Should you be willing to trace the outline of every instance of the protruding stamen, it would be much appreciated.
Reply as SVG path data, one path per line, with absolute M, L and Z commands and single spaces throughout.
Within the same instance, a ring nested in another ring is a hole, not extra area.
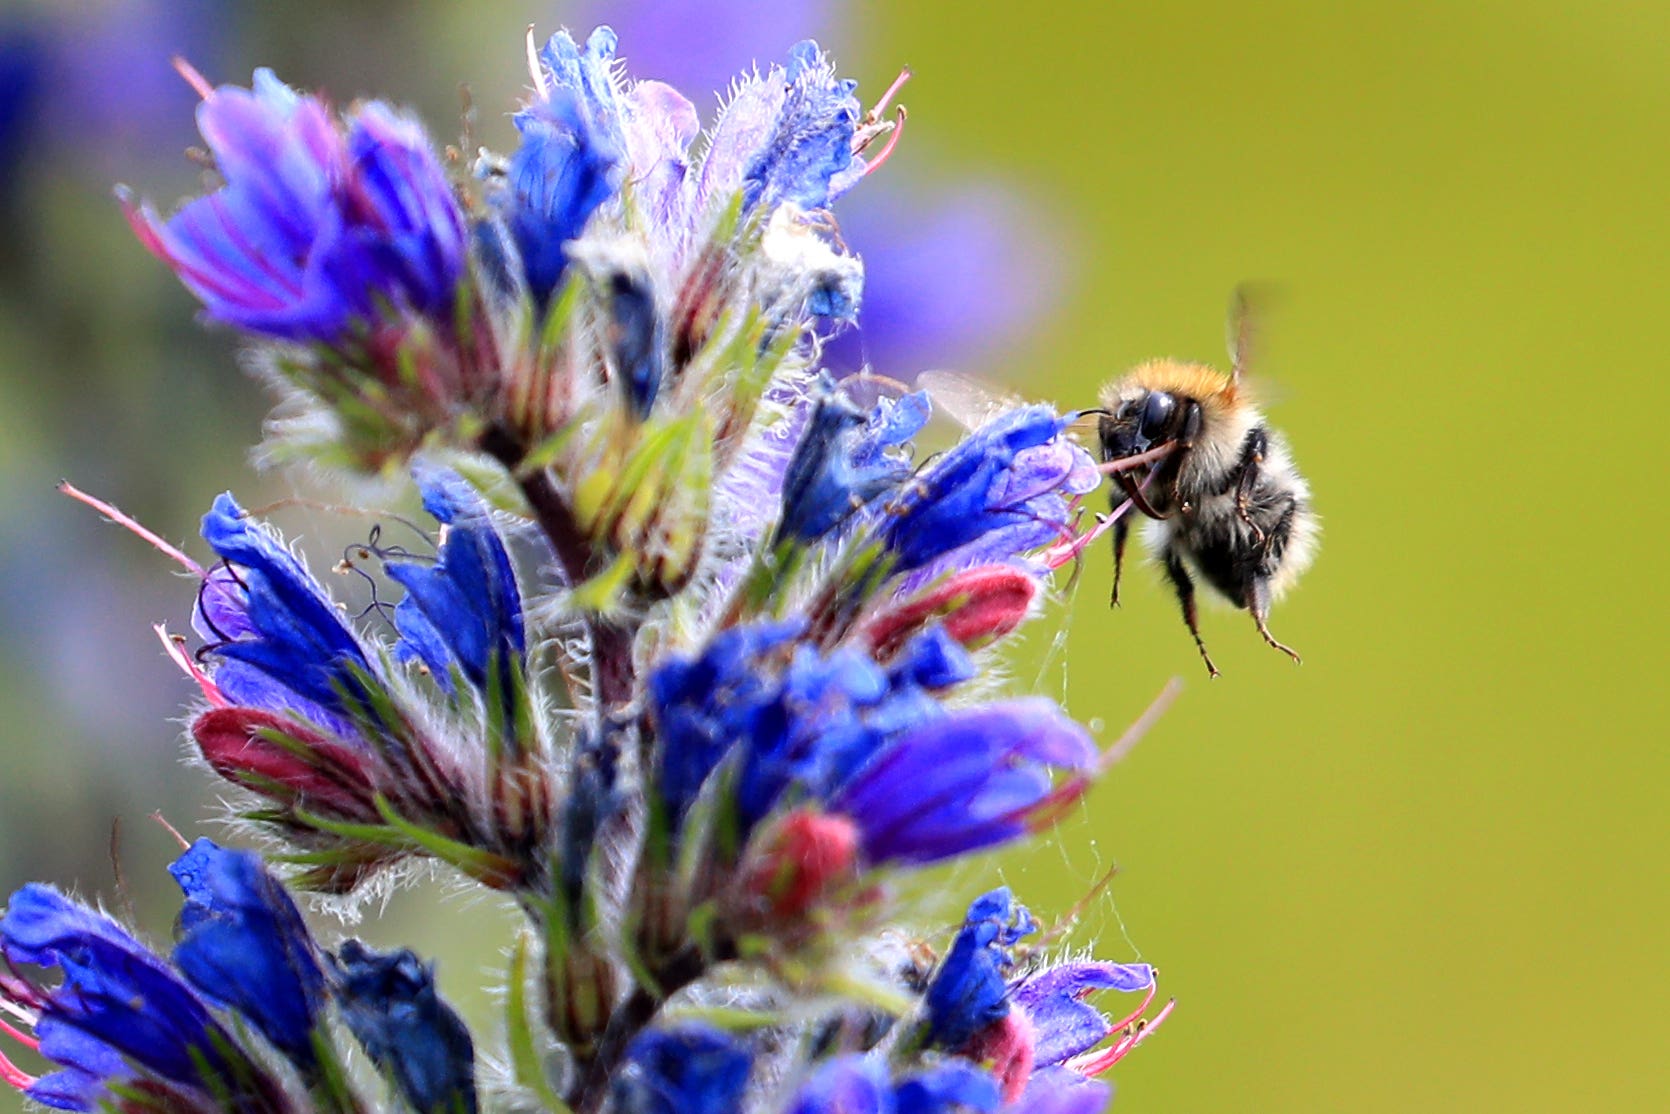
M 38 1039 L 21 1031 L 7 1022 L 0 1020 L 0 1031 L 9 1036 L 32 1051 L 38 1051 L 39 1045 Z M 5 1075 L 5 1068 L 9 1067 L 16 1071 L 4 1057 L 0 1055 L 0 1077 L 5 1077 L 7 1082 L 12 1082 L 11 1078 Z
M 867 114 L 866 123 L 876 123 L 893 98 L 913 75 L 911 69 L 907 66 L 902 68 L 894 80 Z
M 896 120 L 891 129 L 891 133 L 886 144 L 880 153 L 865 168 L 864 172 L 866 176 L 878 170 L 890 157 L 902 136 L 907 115 L 905 107 L 901 105 L 896 108 Z
M 213 95 L 213 87 L 201 73 L 182 57 L 176 55 L 171 60 L 174 68 L 202 99 L 207 100 Z
M 0 1055 L 0 1080 L 20 1091 L 25 1090 L 37 1083 L 37 1077 L 30 1075 L 19 1068 L 3 1055 Z M 7 1032 L 21 1040 L 25 1040 L 33 1048 L 35 1044 L 10 1027 L 0 1023 Z
M 135 534 L 200 578 L 204 578 L 208 575 L 201 566 L 182 551 L 110 504 L 81 491 L 65 480 L 58 483 L 57 489 L 63 494 L 94 509 L 116 524 Z
M 215 707 L 229 707 L 230 703 L 222 694 L 205 671 L 185 652 L 181 639 L 169 634 L 165 626 L 157 623 L 153 628 L 162 642 L 169 657 L 189 676 L 198 684 L 205 698 Z
M 1182 689 L 1182 680 L 1174 677 L 1162 689 L 1160 693 L 1102 756 L 1101 769 L 1108 769 L 1128 755 L 1170 706 Z
M 534 24 L 529 23 L 526 34 L 526 51 L 529 70 L 535 89 L 541 99 L 549 99 L 550 88 L 547 82 L 544 67 L 539 58 Z
M 158 810 L 150 814 L 149 818 L 160 826 L 171 835 L 179 844 L 182 850 L 188 850 L 192 844 L 163 816 L 162 811 Z

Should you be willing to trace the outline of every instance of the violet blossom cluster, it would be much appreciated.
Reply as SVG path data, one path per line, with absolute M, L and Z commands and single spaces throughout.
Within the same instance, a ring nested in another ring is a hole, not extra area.
M 671 86 L 625 77 L 611 30 L 578 42 L 561 32 L 530 54 L 532 88 L 511 154 L 440 152 L 417 121 L 377 101 L 336 109 L 260 70 L 250 89 L 203 83 L 198 121 L 222 184 L 167 216 L 128 198 L 132 228 L 220 323 L 246 334 L 286 401 L 270 453 L 414 481 L 428 519 L 418 548 L 368 539 L 347 563 L 392 595 L 354 618 L 272 529 L 225 493 L 202 519 L 203 560 L 165 544 L 103 502 L 66 489 L 159 544 L 195 578 L 194 638 L 158 631 L 201 695 L 188 727 L 193 754 L 239 795 L 239 832 L 260 837 L 261 853 L 197 841 L 170 867 L 185 899 L 172 949 L 143 942 L 110 917 L 46 885 L 25 886 L 0 915 L 0 1031 L 48 1063 L 38 1075 L 0 1056 L 0 1076 L 39 1103 L 68 1110 L 294 1112 L 363 1110 L 855 1114 L 1095 1114 L 1112 1094 L 1100 1076 L 1154 1030 L 1152 967 L 1049 956 L 1032 916 L 1003 888 L 978 896 L 943 954 L 909 940 L 898 882 L 912 871 L 1036 837 L 1084 792 L 1104 762 L 1089 733 L 1044 697 L 997 695 L 996 647 L 1034 614 L 1051 575 L 1086 544 L 1081 505 L 1102 477 L 1050 406 L 1010 407 L 937 456 L 916 451 L 931 401 L 874 374 L 840 381 L 821 371 L 821 338 L 862 315 L 864 263 L 842 245 L 835 211 L 899 138 L 885 95 L 867 110 L 813 42 L 737 80 L 712 122 Z M 527 925 L 509 944 L 502 1027 L 473 1035 L 419 956 L 312 933 L 293 894 L 349 901 L 430 870 L 444 870 L 514 901 Z M 1138 1000 L 1114 1018 L 1090 997 L 1110 991 Z

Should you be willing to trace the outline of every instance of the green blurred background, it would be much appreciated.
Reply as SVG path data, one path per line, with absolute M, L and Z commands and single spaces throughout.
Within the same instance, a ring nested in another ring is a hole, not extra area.
M 1002 860 L 1003 875 L 1046 915 L 1067 909 L 1110 864 L 1121 871 L 1076 938 L 1105 957 L 1155 961 L 1181 1006 L 1162 1031 L 1116 1071 L 1120 1111 L 1664 1110 L 1670 1104 L 1666 717 L 1663 326 L 1670 260 L 1670 8 L 1655 3 L 1473 2 L 1450 4 L 824 5 L 842 56 L 870 94 L 910 63 L 910 132 L 889 169 L 923 193 L 971 178 L 1002 180 L 1036 210 L 1058 302 L 1028 339 L 969 368 L 1069 404 L 1086 404 L 1102 380 L 1154 354 L 1222 361 L 1223 310 L 1237 281 L 1271 279 L 1285 292 L 1267 314 L 1261 376 L 1313 488 L 1327 531 L 1317 566 L 1271 622 L 1306 658 L 1300 669 L 1263 646 L 1243 614 L 1208 612 L 1203 631 L 1225 676 L 1208 684 L 1166 589 L 1138 568 L 1121 612 L 1107 611 L 1108 565 L 1098 554 L 1060 613 L 1066 653 L 1035 637 L 1015 666 L 1113 737 L 1174 673 L 1188 686 L 1173 710 L 1065 828 L 1060 847 Z M 167 70 L 166 54 L 185 48 L 212 79 L 241 81 L 261 62 L 297 85 L 406 101 L 448 135 L 464 81 L 483 110 L 482 142 L 506 147 L 526 25 L 587 20 L 559 4 L 156 4 L 158 19 L 189 9 L 213 27 L 202 39 L 127 36 L 113 64 L 81 57 L 89 87 L 121 100 L 155 89 L 155 107 L 101 125 L 53 84 L 36 106 L 49 131 L 10 151 L 0 248 L 0 710 L 0 889 L 41 877 L 116 899 L 107 844 L 119 817 L 122 861 L 142 922 L 163 932 L 178 900 L 157 883 L 171 843 L 143 817 L 159 807 L 182 829 L 202 829 L 216 790 L 177 762 L 177 713 L 190 692 L 157 650 L 148 623 L 186 620 L 190 589 L 138 545 L 50 491 L 62 474 L 183 539 L 214 492 L 233 485 L 254 504 L 285 489 L 245 462 L 265 408 L 257 386 L 235 372 L 233 339 L 195 328 L 192 302 L 127 235 L 107 185 L 120 178 L 165 203 L 192 188 L 190 95 Z M 502 961 L 476 947 L 497 911 L 432 894 L 399 898 L 381 936 L 442 954 L 445 988 L 485 1018 L 480 972 Z M 67 27 L 101 50 L 123 5 L 25 5 L 0 8 L 42 37 Z M 961 901 L 990 877 L 990 863 L 960 870 L 945 888 Z

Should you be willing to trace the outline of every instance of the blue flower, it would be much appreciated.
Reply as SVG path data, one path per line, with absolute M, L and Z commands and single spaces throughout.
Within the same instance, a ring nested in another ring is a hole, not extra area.
M 1062 263 L 1072 255 L 1038 206 L 993 180 L 965 173 L 957 180 L 905 181 L 910 169 L 899 159 L 840 206 L 841 237 L 866 262 L 865 296 L 857 328 L 844 328 L 822 349 L 823 366 L 847 375 L 868 366 L 905 380 L 926 366 L 973 368 L 1018 342 L 1036 328 L 1067 285 Z M 848 41 L 857 6 L 829 0 L 783 0 L 765 7 L 749 0 L 589 0 L 576 18 L 607 18 L 629 45 L 634 70 L 691 90 L 719 88 L 750 59 L 774 57 L 787 44 L 810 33 L 821 40 Z
M 1066 535 L 1070 527 L 1069 508 L 1059 493 L 1080 494 L 1094 478 L 1094 468 L 1086 453 L 1060 438 L 1069 420 L 1044 405 L 1016 409 L 986 424 L 917 474 L 898 497 L 881 510 L 877 535 L 894 557 L 896 572 L 915 570 L 955 551 L 959 564 L 977 564 L 1010 558 Z
M 432 968 L 426 967 L 411 950 L 379 954 L 352 939 L 344 944 L 338 956 L 339 977 L 335 990 L 343 1019 L 374 1063 L 391 1075 L 406 1100 L 422 1114 L 473 1114 L 477 1110 L 473 1041 L 461 1018 L 437 995 Z
M 918 393 L 880 402 L 867 416 L 824 380 L 814 398 L 811 415 L 782 481 L 783 516 L 778 529 L 779 536 L 811 543 L 838 529 L 854 512 L 883 493 L 891 490 L 912 473 L 910 462 L 887 451 L 905 443 L 924 426 L 930 413 L 925 395 Z
M 753 1058 L 744 1044 L 706 1025 L 686 1024 L 668 1030 L 645 1030 L 628 1049 L 624 1070 L 613 1086 L 616 1109 L 623 1114 L 734 1114 L 742 1109 Z
M 951 1114 L 957 1110 L 995 1114 L 1001 1105 L 998 1085 L 990 1074 L 967 1062 L 947 1061 L 894 1081 L 884 1060 L 858 1055 L 844 1055 L 820 1065 L 796 1093 L 787 1114 Z
M 279 881 L 266 871 L 258 854 L 223 849 L 207 839 L 200 839 L 169 868 L 186 897 L 180 920 L 182 938 L 173 951 L 174 963 L 207 1000 L 242 1013 L 269 1041 L 305 1071 L 315 1064 L 314 1029 L 324 1002 L 324 978 L 313 943 L 300 914 Z
M 0 950 L 7 962 L 60 968 L 63 982 L 50 990 L 34 987 L 39 1013 L 34 1029 L 43 1056 L 63 1069 L 34 1082 L 27 1093 L 40 1101 L 63 1109 L 90 1110 L 112 1098 L 107 1085 L 132 1079 L 136 1073 L 192 1088 L 237 1089 L 261 1085 L 260 1073 L 248 1062 L 233 1067 L 227 1058 L 238 1046 L 212 1018 L 206 1004 L 161 960 L 109 919 L 47 887 L 30 883 L 12 896 L 0 921 Z
M 1086 731 L 1045 698 L 1027 698 L 953 711 L 941 719 L 920 723 L 894 740 L 831 798 L 830 807 L 854 818 L 862 829 L 864 854 L 872 862 L 927 863 L 1016 840 L 1055 815 L 1057 808 L 1078 797 L 1098 754 Z M 1058 787 L 1052 782 L 1051 769 L 1070 770 L 1074 776 Z
M 149 207 L 129 208 L 129 218 L 144 245 L 173 268 L 214 319 L 279 339 L 336 343 L 354 326 L 374 322 L 387 312 L 416 313 L 447 324 L 465 268 L 465 223 L 442 168 L 421 128 L 378 102 L 364 103 L 349 119 L 345 135 L 319 98 L 299 95 L 264 69 L 256 71 L 252 90 L 224 86 L 207 92 L 198 112 L 199 128 L 214 154 L 226 185 L 162 222 Z
M 494 693 L 509 706 L 526 646 L 522 603 L 510 559 L 481 499 L 457 473 L 425 468 L 416 473 L 426 511 L 447 528 L 433 564 L 391 559 L 383 563 L 387 575 L 406 589 L 408 596 L 395 608 L 394 623 L 401 636 L 396 652 L 421 660 L 443 687 L 450 687 L 453 667 L 483 694 Z
M 230 567 L 211 575 L 199 600 L 198 622 L 206 637 L 216 639 L 207 649 L 223 660 L 213 673 L 215 684 L 231 702 L 274 711 L 290 711 L 343 735 L 352 735 L 351 720 L 366 713 L 361 699 L 366 681 L 377 675 L 359 642 L 319 583 L 283 545 L 246 515 L 229 493 L 221 494 L 203 520 L 203 537 Z
M 792 46 L 786 66 L 771 65 L 765 74 L 742 78 L 715 127 L 701 171 L 698 198 L 703 204 L 741 189 L 745 210 L 761 208 L 768 212 L 789 201 L 804 210 L 823 209 L 862 175 L 863 162 L 852 154 L 854 132 L 863 112 L 853 94 L 856 82 L 836 78 L 831 62 L 809 39 Z
M 648 687 L 655 713 L 658 743 L 656 779 L 659 796 L 675 820 L 682 817 L 733 744 L 754 732 L 756 722 L 779 690 L 760 667 L 764 658 L 778 652 L 800 634 L 801 623 L 754 623 L 719 634 L 702 654 L 692 659 L 671 658 L 659 664 L 649 678 Z
M 508 224 L 521 264 L 521 276 L 538 304 L 545 304 L 568 266 L 567 242 L 579 236 L 593 213 L 618 192 L 624 151 L 612 66 L 616 42 L 612 31 L 600 26 L 581 50 L 565 32 L 555 34 L 540 53 L 540 95 L 514 118 L 522 141 L 510 160 L 506 188 L 493 193 L 495 207 Z
M 748 624 L 720 633 L 700 656 L 663 662 L 649 678 L 658 738 L 658 788 L 675 821 L 681 819 L 708 778 L 733 754 L 736 815 L 744 834 L 780 805 L 811 799 L 854 821 L 867 862 L 927 863 L 1012 840 L 1083 787 L 1082 776 L 1055 788 L 1051 768 L 1085 771 L 1097 754 L 1086 733 L 1043 698 L 947 711 L 933 693 L 971 678 L 975 670 L 965 651 L 940 628 L 929 628 L 904 647 L 888 669 L 852 646 L 824 653 L 798 641 L 802 625 L 792 622 Z
M 1036 930 L 1036 924 L 1024 906 L 1015 903 L 1008 888 L 1001 888 L 978 897 L 971 904 L 964 922 L 925 994 L 929 1042 L 948 1051 L 962 1050 L 979 1032 L 1006 1018 L 1010 1009 L 1008 979 L 1014 965 L 1014 946 L 1025 936 Z

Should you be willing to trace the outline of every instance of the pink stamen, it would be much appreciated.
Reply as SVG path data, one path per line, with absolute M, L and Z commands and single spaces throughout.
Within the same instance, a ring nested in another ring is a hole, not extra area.
M 1102 755 L 1100 768 L 1105 771 L 1126 757 L 1165 712 L 1181 691 L 1182 681 L 1173 677 L 1143 712 Z
M 180 641 L 168 633 L 165 626 L 159 624 L 152 627 L 163 643 L 168 656 L 189 676 L 196 682 L 211 705 L 218 708 L 230 707 L 231 703 L 224 697 L 205 671 L 186 653 Z
M 214 91 L 212 85 L 204 78 L 202 74 L 181 56 L 174 56 L 171 60 L 174 68 L 202 99 L 207 100 L 212 96 Z
M 891 84 L 868 113 L 868 121 L 875 122 L 886 109 L 891 100 L 913 75 L 911 70 L 908 66 L 903 68 Z
M 20 1091 L 26 1090 L 37 1082 L 38 1077 L 32 1076 L 18 1068 L 8 1059 L 4 1055 L 0 1055 L 0 1080 Z
M 1137 1047 L 1170 1015 L 1176 1004 L 1175 999 L 1170 1000 L 1152 1020 L 1144 1020 L 1140 1018 L 1155 996 L 1158 986 L 1151 986 L 1140 1008 L 1123 1020 L 1111 1026 L 1110 1031 L 1123 1033 L 1120 1039 L 1105 1049 L 1071 1058 L 1064 1064 L 1068 1069 L 1088 1077 L 1094 1077 L 1107 1071 Z
M 888 161 L 902 136 L 907 115 L 905 108 L 901 105 L 896 110 L 896 122 L 886 144 L 880 153 L 865 166 L 864 173 L 866 177 L 878 170 Z
M 185 553 L 109 503 L 83 492 L 65 480 L 58 483 L 57 489 L 63 494 L 94 509 L 111 521 L 135 534 L 200 578 L 206 578 L 207 574 L 203 568 Z
M 0 1031 L 11 1037 L 35 1053 L 39 1051 L 39 1042 L 37 1038 L 23 1032 L 4 1020 L 0 1020 Z M 0 1055 L 0 1062 L 4 1062 L 4 1057 Z

